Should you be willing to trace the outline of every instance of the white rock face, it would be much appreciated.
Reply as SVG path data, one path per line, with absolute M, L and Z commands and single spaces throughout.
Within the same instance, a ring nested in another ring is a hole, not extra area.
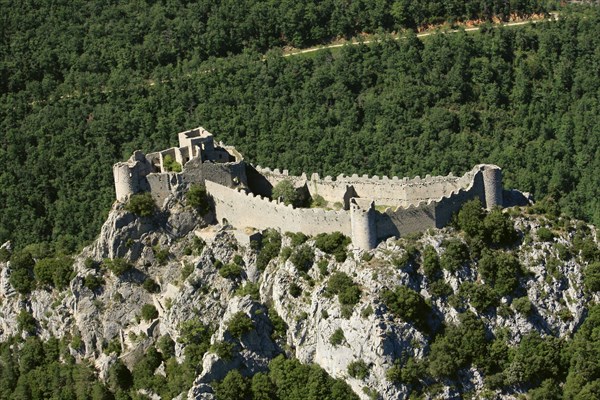
M 178 341 L 180 323 L 195 318 L 215 329 L 210 343 L 229 342 L 233 347 L 232 358 L 224 359 L 209 351 L 203 356 L 202 369 L 189 392 L 180 394 L 177 398 L 214 399 L 211 382 L 222 379 L 234 368 L 247 377 L 268 369 L 268 362 L 281 353 L 296 357 L 303 363 L 316 363 L 332 376 L 345 380 L 362 399 L 370 398 L 364 388 L 384 399 L 406 399 L 412 388 L 388 381 L 386 374 L 398 359 L 423 358 L 429 351 L 430 337 L 391 313 L 381 299 L 382 290 L 400 285 L 408 286 L 429 300 L 438 321 L 433 324 L 457 323 L 459 313 L 448 301 L 432 297 L 430 284 L 417 265 L 395 266 L 396 261 L 407 254 L 408 240 L 388 240 L 369 252 L 351 251 L 342 264 L 315 248 L 313 241 L 306 242 L 315 252 L 315 262 L 306 275 L 300 274 L 291 261 L 274 258 L 263 273 L 256 268 L 257 252 L 238 244 L 230 232 L 218 230 L 200 253 L 194 247 L 195 231 L 205 226 L 203 219 L 171 199 L 166 210 L 151 218 L 137 218 L 118 205 L 114 206 L 96 242 L 75 258 L 75 277 L 66 291 L 38 288 L 29 296 L 19 295 L 10 284 L 10 262 L 0 262 L 0 341 L 20 333 L 16 317 L 24 309 L 37 320 L 38 334 L 43 338 L 68 336 L 81 339 L 81 345 L 70 350 L 76 358 L 93 360 L 103 379 L 118 356 L 102 354 L 108 343 L 120 343 L 122 361 L 130 367 L 159 336 L 167 334 L 176 342 L 175 352 L 179 362 L 184 360 L 184 348 Z M 524 316 L 515 311 L 508 297 L 501 299 L 507 312 L 480 315 L 490 333 L 505 328 L 513 345 L 531 330 L 546 334 L 569 335 L 579 324 L 591 297 L 583 294 L 582 264 L 577 257 L 561 260 L 555 244 L 569 245 L 569 233 L 562 233 L 551 243 L 527 243 L 516 252 L 521 263 L 531 274 L 522 278 L 521 284 L 533 306 L 532 316 Z M 336 296 L 326 293 L 328 278 L 336 271 L 346 272 L 361 289 L 359 303 L 345 311 Z M 480 282 L 476 268 L 465 268 L 455 273 L 444 272 L 444 281 L 456 292 L 464 282 Z M 444 251 L 442 241 L 457 234 L 448 229 L 425 234 L 411 244 L 433 246 L 440 255 Z M 133 269 L 118 276 L 91 263 L 119 256 L 132 263 Z M 232 337 L 228 329 L 230 318 L 240 312 L 251 318 L 254 328 L 239 338 Z M 482 372 L 472 368 L 460 372 L 460 384 L 476 394 L 484 390 Z M 243 259 L 243 273 L 239 278 L 224 278 L 217 272 L 218 260 L 224 264 L 233 263 L 237 255 Z M 272 340 L 273 327 L 266 304 L 271 305 L 288 326 L 286 338 Z M 358 360 L 368 366 L 368 374 L 363 380 L 349 376 L 348 365 Z M 259 285 L 259 301 L 235 293 L 246 281 Z M 141 309 L 144 304 L 153 304 L 160 315 L 153 321 L 140 320 Z M 516 221 L 521 230 L 535 232 L 540 224 L 521 218 Z M 100 276 L 105 283 L 93 290 L 85 286 L 86 277 Z M 152 294 L 142 286 L 146 279 L 153 279 L 160 289 Z M 449 385 L 442 389 L 442 398 L 458 398 L 459 394 Z M 331 336 L 340 329 L 345 337 L 340 344 L 331 344 Z M 166 261 L 161 265 L 155 253 L 163 248 L 169 251 Z M 303 292 L 297 298 L 289 294 L 292 283 L 298 285 Z M 328 275 L 323 274 L 318 262 L 326 262 Z M 283 247 L 292 245 L 290 239 L 283 236 Z M 155 373 L 165 374 L 164 364 Z M 478 312 L 468 303 L 467 309 Z

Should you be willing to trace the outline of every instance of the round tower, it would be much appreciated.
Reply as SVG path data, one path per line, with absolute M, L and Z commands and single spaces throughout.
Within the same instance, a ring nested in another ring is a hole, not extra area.
M 503 207 L 503 196 L 502 173 L 501 169 L 497 166 L 493 165 L 483 165 L 483 176 L 486 208 L 489 210 L 496 206 Z
M 134 184 L 133 180 L 132 171 L 127 163 L 118 163 L 113 166 L 113 172 L 115 187 L 116 195 L 116 199 L 120 201 L 124 201 L 127 197 L 135 192 Z
M 355 247 L 367 250 L 372 249 L 376 247 L 376 235 L 375 216 L 372 202 L 369 209 L 362 209 L 352 198 L 350 206 L 351 231 L 352 233 L 352 242 Z

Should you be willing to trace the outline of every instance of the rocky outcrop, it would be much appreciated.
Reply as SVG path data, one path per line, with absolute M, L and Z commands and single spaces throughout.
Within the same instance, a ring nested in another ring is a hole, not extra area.
M 198 237 L 210 216 L 203 218 L 171 198 L 165 209 L 150 218 L 138 218 L 118 204 L 114 206 L 96 242 L 75 258 L 75 277 L 66 291 L 38 288 L 29 296 L 18 295 L 10 285 L 10 262 L 0 262 L 0 341 L 20 333 L 16 318 L 22 310 L 29 312 L 37 321 L 37 333 L 44 337 L 71 337 L 71 352 L 76 358 L 93 360 L 102 378 L 117 358 L 116 353 L 103 354 L 108 345 L 115 342 L 121 349 L 119 358 L 130 367 L 161 336 L 168 335 L 176 341 L 175 352 L 179 362 L 185 358 L 183 345 L 178 342 L 181 323 L 195 318 L 214 329 L 210 344 L 230 343 L 233 356 L 223 358 L 210 350 L 203 356 L 202 369 L 186 397 L 193 399 L 213 399 L 211 383 L 222 378 L 233 368 L 248 376 L 267 369 L 270 360 L 282 353 L 298 358 L 303 363 L 316 363 L 332 376 L 346 381 L 362 399 L 376 392 L 382 399 L 402 399 L 408 396 L 411 387 L 390 382 L 386 375 L 397 359 L 411 357 L 421 360 L 428 352 L 432 337 L 392 313 L 381 300 L 382 290 L 400 285 L 407 286 L 421 294 L 429 303 L 436 319 L 432 324 L 452 324 L 458 322 L 458 311 L 446 300 L 433 296 L 431 284 L 424 275 L 421 267 L 407 256 L 409 247 L 432 246 L 440 255 L 445 251 L 444 240 L 460 237 L 453 229 L 433 230 L 412 239 L 387 240 L 371 251 L 349 250 L 347 259 L 342 263 L 316 248 L 313 239 L 304 244 L 315 254 L 313 266 L 305 273 L 300 273 L 291 260 L 281 256 L 274 258 L 263 273 L 256 266 L 257 250 L 238 244 L 233 233 L 221 227 L 200 234 L 207 242 L 203 248 L 198 247 Z M 506 331 L 510 342 L 514 344 L 531 331 L 562 336 L 570 335 L 584 318 L 587 304 L 592 299 L 582 291 L 584 262 L 576 256 L 567 259 L 559 254 L 560 245 L 567 248 L 572 240 L 573 231 L 558 231 L 553 240 L 544 242 L 532 240 L 543 222 L 528 216 L 514 219 L 518 228 L 526 237 L 514 252 L 528 273 L 521 278 L 520 284 L 532 304 L 532 314 L 523 315 L 515 310 L 509 297 L 500 299 L 504 312 L 479 313 L 470 303 L 466 307 L 482 318 L 489 332 Z M 361 296 L 357 304 L 349 308 L 341 305 L 338 298 L 327 292 L 328 280 L 335 271 L 346 273 L 360 287 Z M 475 268 L 466 267 L 452 273 L 444 271 L 443 281 L 456 293 L 463 283 L 481 281 Z M 481 371 L 471 368 L 460 372 L 461 385 L 477 393 L 484 389 Z M 239 312 L 251 319 L 253 329 L 235 338 L 228 329 L 230 320 Z M 123 258 L 131 264 L 131 269 L 118 275 L 100 266 L 102 259 Z M 273 309 L 289 327 L 284 338 L 273 339 L 273 324 L 268 316 Z M 238 289 L 249 281 L 259 286 L 259 300 L 238 293 Z M 243 265 L 240 276 L 226 277 L 218 269 L 231 262 Z M 365 377 L 351 377 L 347 366 L 360 361 L 369 368 Z M 155 320 L 143 321 L 140 309 L 146 304 L 154 305 L 159 315 Z M 104 282 L 96 288 L 86 283 L 92 275 Z M 283 235 L 283 247 L 294 247 L 290 238 Z M 441 389 L 450 398 L 454 390 L 449 384 Z M 294 283 L 302 293 L 294 297 L 290 289 Z M 331 340 L 336 332 L 343 332 L 342 340 Z M 145 280 L 152 280 L 157 285 L 150 290 Z

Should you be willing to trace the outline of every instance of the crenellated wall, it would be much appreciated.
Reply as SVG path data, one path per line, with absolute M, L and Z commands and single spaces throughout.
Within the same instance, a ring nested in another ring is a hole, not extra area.
M 375 210 L 372 197 L 360 198 L 354 197 L 349 200 L 349 210 L 335 211 L 328 211 L 320 209 L 297 209 L 274 202 L 261 196 L 233 190 L 206 180 L 207 190 L 215 200 L 216 214 L 218 219 L 226 219 L 228 223 L 238 228 L 252 227 L 260 229 L 275 228 L 284 231 L 300 231 L 309 235 L 339 231 L 351 237 L 354 246 L 367 249 L 375 247 L 380 241 L 390 237 L 399 237 L 412 233 L 445 226 L 465 202 L 477 198 L 489 207 L 502 204 L 502 188 L 500 169 L 492 165 L 478 165 L 461 177 L 435 177 L 407 179 L 399 180 L 406 190 L 413 188 L 421 194 L 413 196 L 413 203 L 406 206 L 389 207 L 382 212 Z M 267 172 L 271 175 L 259 175 L 269 182 L 285 179 L 290 176 L 276 170 Z M 323 181 L 326 187 L 339 188 L 338 182 L 348 182 L 345 177 L 340 176 L 334 181 L 327 178 Z M 290 177 L 296 186 L 302 186 L 304 177 Z M 382 184 L 386 179 L 375 178 L 372 183 L 374 187 Z M 418 201 L 429 192 L 437 196 Z M 257 177 L 253 176 L 250 180 L 250 186 L 254 181 Z M 367 179 L 352 177 L 356 181 Z M 368 187 L 364 180 L 362 188 Z M 450 188 L 445 192 L 441 192 L 443 188 Z M 311 183 L 319 180 L 312 178 Z
M 306 185 L 312 197 L 319 195 L 330 203 L 340 202 L 348 206 L 344 201 L 349 190 L 352 190 L 355 196 L 372 200 L 378 205 L 400 206 L 405 207 L 418 204 L 431 199 L 440 198 L 446 194 L 468 186 L 476 169 L 475 169 L 460 177 L 456 177 L 451 174 L 447 176 L 438 176 L 432 177 L 428 175 L 424 178 L 416 177 L 411 179 L 394 177 L 390 178 L 386 176 L 381 177 L 375 176 L 371 177 L 367 175 L 359 176 L 355 174 L 351 176 L 341 175 L 335 178 L 328 176 L 322 178 L 315 172 L 309 177 L 305 174 L 298 176 L 289 175 L 287 170 L 281 171 L 277 169 L 273 170 L 258 166 L 254 168 L 263 179 L 258 178 L 249 180 L 250 189 L 265 196 L 270 196 L 270 189 L 282 180 L 289 179 L 297 188 Z
M 234 227 L 241 228 L 251 227 L 259 229 L 275 228 L 283 232 L 302 232 L 308 235 L 315 235 L 321 233 L 330 233 L 338 231 L 351 237 L 350 214 L 344 211 L 331 211 L 314 208 L 294 208 L 258 195 L 229 188 L 207 180 L 206 185 L 207 191 L 214 200 L 216 216 L 220 223 L 225 220 Z
M 148 190 L 158 204 L 163 204 L 168 197 L 193 183 L 203 183 L 214 200 L 217 218 L 221 221 L 225 220 L 237 228 L 253 227 L 259 229 L 275 228 L 283 231 L 302 232 L 308 235 L 338 231 L 352 238 L 354 246 L 367 249 L 375 247 L 381 240 L 445 226 L 466 201 L 477 198 L 489 209 L 504 205 L 501 169 L 494 165 L 480 164 L 460 177 L 445 176 L 405 178 L 358 175 L 321 178 L 318 174 L 294 176 L 285 171 L 251 166 L 245 163 L 242 155 L 233 148 L 220 144 L 215 146 L 212 134 L 201 128 L 179 133 L 180 146 L 145 155 L 137 150 L 127 162 L 114 164 L 113 170 L 117 200 L 124 201 L 131 194 Z M 330 204 L 341 203 L 344 210 L 332 211 L 324 209 L 294 208 L 270 200 L 273 186 L 286 179 L 291 181 L 299 191 L 312 197 L 321 196 Z M 168 155 L 183 166 L 183 171 L 179 173 L 165 171 L 164 158 Z M 385 211 L 376 211 L 386 206 Z

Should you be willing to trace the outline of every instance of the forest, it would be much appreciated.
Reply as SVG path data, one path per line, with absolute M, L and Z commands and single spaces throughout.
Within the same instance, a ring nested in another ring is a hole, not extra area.
M 570 8 L 563 10 L 559 21 L 514 28 L 493 29 L 489 25 L 477 33 L 441 34 L 419 39 L 408 29 L 404 40 L 395 40 L 382 30 L 380 42 L 283 58 L 277 47 L 262 54 L 260 46 L 245 45 L 243 50 L 226 58 L 198 53 L 199 44 L 184 44 L 173 36 L 177 24 L 198 20 L 167 13 L 169 4 L 156 3 L 130 20 L 133 4 L 93 9 L 89 2 L 77 9 L 72 1 L 46 8 L 21 5 L 2 17 L 0 122 L 2 134 L 0 152 L 0 243 L 10 239 L 19 248 L 31 243 L 50 242 L 61 252 L 69 253 L 96 236 L 114 199 L 111 165 L 128 157 L 134 149 L 152 151 L 176 144 L 176 132 L 201 125 L 214 133 L 218 139 L 238 147 L 250 162 L 264 166 L 333 175 L 350 173 L 407 176 L 431 174 L 463 173 L 479 162 L 498 163 L 504 170 L 505 186 L 530 192 L 538 199 L 548 196 L 568 215 L 599 224 L 598 87 L 600 80 L 597 28 L 600 14 L 596 8 Z M 172 37 L 166 56 L 162 57 L 162 41 Z M 25 24 L 23 17 L 35 22 L 32 29 L 18 29 Z M 180 13 L 193 6 L 176 8 Z

